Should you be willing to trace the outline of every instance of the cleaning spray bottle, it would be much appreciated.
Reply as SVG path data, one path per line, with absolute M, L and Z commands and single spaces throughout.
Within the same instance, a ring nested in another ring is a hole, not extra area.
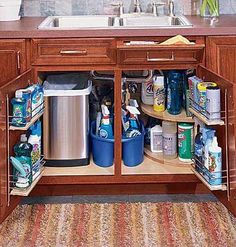
M 218 146 L 217 137 L 213 137 L 213 140 L 208 152 L 209 152 L 209 168 L 210 178 L 209 183 L 212 185 L 218 185 L 222 184 L 222 148 Z
M 126 108 L 128 111 L 130 115 L 129 118 L 129 127 L 126 133 L 126 137 L 130 138 L 133 137 L 140 135 L 141 135 L 141 133 L 139 129 L 139 123 L 138 125 L 137 115 L 141 114 L 140 113 L 138 109 L 134 106 L 127 106 Z
M 103 105 L 101 105 L 102 113 L 102 118 L 100 127 L 99 131 L 99 135 L 101 138 L 112 139 L 113 137 L 113 131 L 112 126 L 110 122 L 110 113 L 107 106 Z

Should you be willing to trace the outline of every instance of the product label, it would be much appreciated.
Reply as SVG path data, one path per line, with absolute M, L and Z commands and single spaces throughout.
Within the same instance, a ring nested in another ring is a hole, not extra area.
M 145 82 L 146 90 L 145 88 L 146 96 L 151 97 L 153 97 L 153 83 L 151 82 L 147 82 L 146 84 Z
M 153 133 L 153 150 L 156 151 L 162 151 L 162 133 Z
M 193 146 L 193 129 L 184 129 L 180 127 L 178 129 L 178 147 L 179 157 L 185 159 L 190 159 L 192 158 Z
M 172 89 L 168 88 L 167 93 L 167 109 L 170 109 L 171 107 L 171 90 Z
M 33 149 L 31 153 L 32 164 L 34 165 L 34 164 L 40 160 L 40 156 L 41 154 L 40 149 L 40 145 L 38 144 L 31 144 L 33 145 Z
M 162 87 L 154 87 L 154 109 L 157 110 L 164 110 L 165 106 L 165 89 Z
M 108 132 L 106 130 L 102 129 L 100 129 L 100 137 L 103 138 L 108 138 Z
M 208 152 L 209 157 L 208 158 L 208 162 L 209 166 L 208 168 L 210 173 L 221 171 L 222 167 L 222 157 L 221 153 Z
M 163 133 L 163 154 L 166 155 L 175 155 L 177 152 L 177 138 L 176 134 L 169 134 Z

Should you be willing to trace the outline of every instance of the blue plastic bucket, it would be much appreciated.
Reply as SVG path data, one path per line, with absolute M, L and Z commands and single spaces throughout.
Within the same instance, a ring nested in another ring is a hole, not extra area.
M 142 163 L 144 159 L 144 138 L 145 130 L 143 125 L 141 122 L 141 126 L 142 130 L 141 135 L 131 138 L 123 138 L 122 141 L 122 158 L 125 165 L 129 167 L 133 167 L 138 165 Z
M 113 165 L 114 159 L 114 139 L 108 139 L 102 138 L 94 134 L 95 132 L 96 121 L 91 123 L 91 128 L 90 132 L 91 138 L 92 150 L 93 160 L 96 165 L 103 167 L 108 167 Z
M 108 139 L 102 138 L 94 134 L 95 132 L 95 122 L 91 122 L 91 128 L 90 132 L 91 138 L 92 150 L 93 160 L 96 165 L 103 167 L 108 167 L 113 165 L 114 159 L 114 139 Z M 124 162 L 125 165 L 131 167 L 136 166 L 142 163 L 144 159 L 144 138 L 145 130 L 143 124 L 141 124 L 142 131 L 140 135 L 136 137 L 130 138 L 122 138 L 122 158 Z

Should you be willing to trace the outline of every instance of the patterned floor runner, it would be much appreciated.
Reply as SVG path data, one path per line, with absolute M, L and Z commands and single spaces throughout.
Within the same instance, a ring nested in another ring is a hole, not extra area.
M 73 204 L 22 205 L 17 207 L 14 211 L 0 227 L 0 247 L 32 247 L 36 246 L 49 247 L 72 247 L 76 246 L 91 247 L 164 247 L 170 246 L 177 247 L 212 247 L 236 247 L 236 220 L 221 203 L 215 202 L 203 202 L 199 203 L 113 203 Z

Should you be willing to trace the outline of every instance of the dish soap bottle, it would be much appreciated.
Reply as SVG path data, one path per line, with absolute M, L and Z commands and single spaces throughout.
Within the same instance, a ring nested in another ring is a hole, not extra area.
M 27 142 L 27 138 L 25 134 L 22 134 L 20 138 L 20 142 L 15 145 L 13 149 L 14 149 L 15 157 L 10 157 L 10 160 L 13 166 L 13 176 L 14 180 L 16 183 L 16 187 L 23 188 L 25 188 L 29 186 L 32 182 L 32 170 L 31 153 L 33 148 L 31 144 Z
M 102 117 L 101 124 L 99 130 L 99 135 L 101 138 L 112 139 L 113 137 L 113 131 L 112 126 L 110 122 L 110 113 L 107 106 L 103 105 L 101 105 L 102 111 Z

